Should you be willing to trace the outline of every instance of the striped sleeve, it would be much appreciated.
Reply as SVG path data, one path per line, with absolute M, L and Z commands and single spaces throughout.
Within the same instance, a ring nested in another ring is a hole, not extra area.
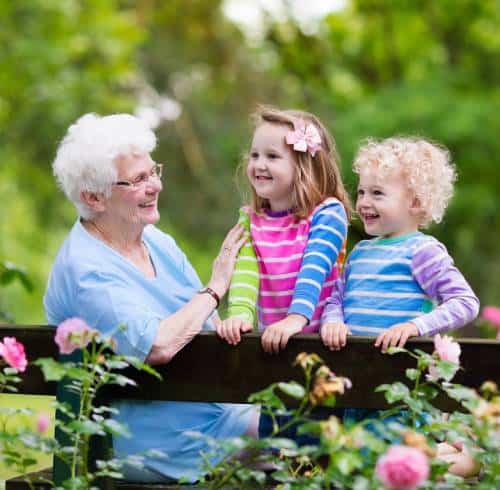
M 293 298 L 287 314 L 299 314 L 311 321 L 325 280 L 334 266 L 345 242 L 347 233 L 347 217 L 343 206 L 340 202 L 336 201 L 318 209 L 312 217 L 308 240 L 304 253 L 294 290 Z
M 256 254 L 250 238 L 250 218 L 245 210 L 241 208 L 238 222 L 244 225 L 246 235 L 248 239 L 239 252 L 230 285 L 228 300 L 228 316 L 243 318 L 255 327 L 256 323 L 256 307 L 259 285 L 259 275 Z
M 459 270 L 455 267 L 452 259 L 444 246 L 436 240 L 428 240 L 415 251 L 412 261 L 413 276 L 420 286 L 429 297 L 437 302 L 438 306 L 430 312 L 409 321 L 416 325 L 420 335 L 432 336 L 438 333 L 453 329 L 459 328 L 474 320 L 477 316 L 479 311 L 479 300 Z

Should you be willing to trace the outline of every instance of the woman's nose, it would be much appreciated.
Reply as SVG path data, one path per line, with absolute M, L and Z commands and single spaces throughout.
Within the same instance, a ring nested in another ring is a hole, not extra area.
M 161 191 L 163 186 L 162 181 L 158 178 L 152 178 L 147 181 L 146 186 L 146 193 L 151 194 L 157 193 Z

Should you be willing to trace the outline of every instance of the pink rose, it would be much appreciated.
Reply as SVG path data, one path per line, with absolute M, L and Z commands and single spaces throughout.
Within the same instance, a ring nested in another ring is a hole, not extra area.
M 447 361 L 457 365 L 455 372 L 458 370 L 459 364 L 459 359 L 461 352 L 460 346 L 453 338 L 446 335 L 442 337 L 438 334 L 434 338 L 435 354 L 443 361 Z M 431 364 L 428 369 L 429 369 L 428 380 L 437 381 L 440 377 L 438 372 L 436 366 Z
M 66 320 L 59 325 L 56 330 L 55 341 L 59 348 L 60 353 L 65 354 L 70 354 L 75 350 L 85 348 L 92 339 L 95 334 L 95 330 L 91 329 L 85 322 L 84 320 L 75 317 Z
M 426 455 L 420 450 L 412 447 L 395 445 L 390 447 L 386 453 L 378 459 L 376 466 L 375 471 L 378 478 L 386 488 L 393 490 L 411 490 L 416 488 L 422 484 L 427 478 L 429 474 L 429 465 Z
M 490 322 L 494 327 L 499 328 L 500 328 L 500 308 L 496 307 L 488 306 L 483 308 L 481 316 L 484 319 Z
M 36 431 L 40 434 L 41 434 L 45 433 L 49 425 L 50 421 L 49 417 L 46 413 L 42 413 L 38 416 L 36 424 Z
M 455 364 L 459 365 L 459 359 L 461 352 L 460 346 L 453 338 L 445 335 L 446 336 L 441 337 L 438 333 L 434 338 L 435 351 L 441 360 L 451 362 Z
M 19 342 L 13 337 L 5 337 L 1 343 L 0 341 L 0 355 L 10 367 L 17 369 L 20 372 L 24 372 L 27 366 L 27 360 L 23 344 Z

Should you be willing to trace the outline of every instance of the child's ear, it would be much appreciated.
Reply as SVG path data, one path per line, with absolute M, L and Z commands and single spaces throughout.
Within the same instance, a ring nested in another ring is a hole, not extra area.
M 418 197 L 414 197 L 410 206 L 410 210 L 411 214 L 415 215 L 419 215 L 422 211 L 422 207 L 420 199 Z
M 102 193 L 96 193 L 88 191 L 80 191 L 80 197 L 81 201 L 87 205 L 91 209 L 95 212 L 103 212 L 106 208 L 105 204 L 106 200 Z

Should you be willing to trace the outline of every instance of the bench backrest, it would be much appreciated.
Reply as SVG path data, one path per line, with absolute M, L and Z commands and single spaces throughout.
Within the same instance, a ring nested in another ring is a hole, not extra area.
M 378 408 L 386 406 L 382 395 L 373 391 L 378 385 L 404 379 L 405 368 L 414 367 L 414 360 L 405 354 L 385 355 L 373 347 L 373 340 L 365 337 L 350 337 L 347 345 L 342 351 L 332 352 L 323 346 L 317 335 L 302 335 L 291 339 L 286 349 L 278 355 L 267 355 L 262 351 L 259 334 L 247 334 L 236 348 L 220 340 L 212 331 L 199 335 L 179 353 L 169 364 L 157 367 L 163 378 L 162 383 L 148 375 L 135 372 L 126 373 L 138 382 L 137 389 L 113 387 L 108 394 L 114 398 L 155 400 L 239 402 L 245 402 L 250 394 L 278 381 L 301 380 L 301 370 L 293 365 L 296 355 L 301 352 L 314 352 L 323 358 L 335 373 L 349 377 L 354 388 L 338 399 L 338 405 L 344 407 Z M 492 380 L 500 385 L 500 342 L 492 339 L 458 339 L 462 349 L 461 362 L 463 368 L 453 381 L 472 387 L 478 387 L 484 380 Z M 23 343 L 30 361 L 43 357 L 58 357 L 57 347 L 53 340 L 55 329 L 49 326 L 20 326 L 0 325 L 0 339 L 6 336 L 14 336 Z M 22 377 L 24 381 L 18 386 L 20 394 L 55 395 L 57 385 L 45 382 L 39 369 L 31 364 Z M 407 347 L 432 352 L 434 343 L 429 339 L 420 338 L 407 343 Z M 450 410 L 457 407 L 453 402 L 444 398 L 438 401 L 441 408 Z

